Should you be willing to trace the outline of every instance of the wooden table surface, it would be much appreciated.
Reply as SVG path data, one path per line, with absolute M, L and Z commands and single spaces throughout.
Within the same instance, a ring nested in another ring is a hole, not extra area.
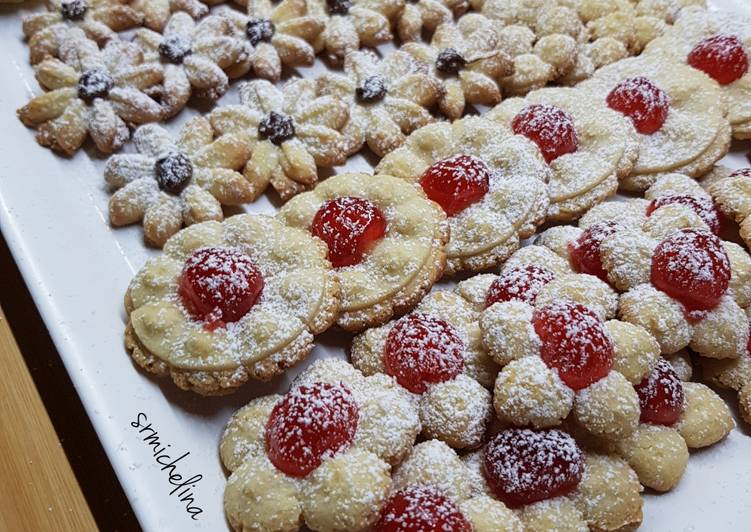
M 0 397 L 0 530 L 17 531 L 66 531 L 87 532 L 92 530 L 119 531 L 140 530 L 137 522 L 41 319 L 10 254 L 4 239 L 0 239 Z

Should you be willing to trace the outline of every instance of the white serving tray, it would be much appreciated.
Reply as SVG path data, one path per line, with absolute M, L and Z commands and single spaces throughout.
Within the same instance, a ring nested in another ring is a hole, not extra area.
M 269 384 L 248 383 L 240 392 L 225 398 L 203 398 L 177 389 L 170 380 L 154 379 L 135 368 L 123 346 L 122 337 L 125 321 L 122 298 L 131 276 L 155 250 L 143 246 L 140 226 L 114 230 L 109 226 L 107 211 L 108 194 L 101 175 L 104 159 L 82 152 L 67 160 L 37 145 L 31 132 L 16 119 L 15 110 L 27 102 L 30 94 L 40 92 L 28 62 L 28 51 L 22 38 L 20 15 L 33 8 L 7 7 L 0 9 L 0 70 L 3 87 L 0 91 L 0 227 L 126 494 L 143 528 L 150 531 L 227 530 L 221 503 L 225 478 L 217 451 L 218 438 L 230 414 L 254 396 L 286 390 L 292 377 L 317 357 L 345 357 L 346 335 L 331 332 L 320 336 L 313 354 L 303 363 Z M 666 495 L 647 495 L 643 530 L 676 531 L 730 531 L 751 529 L 751 436 L 737 427 L 725 441 L 707 450 L 693 453 L 685 476 L 677 489 Z M 154 447 L 144 440 L 152 431 L 141 427 L 149 424 L 158 434 L 160 456 L 183 457 L 168 471 L 154 461 Z M 749 0 L 711 0 L 713 6 L 751 15 Z M 744 156 L 749 144 L 737 145 L 726 161 L 731 166 L 749 165 Z M 257 212 L 273 212 L 275 208 L 267 196 L 246 209 Z M 369 170 L 371 166 L 360 156 L 349 161 L 347 169 Z M 174 130 L 194 113 L 188 110 L 167 127 Z M 236 94 L 233 90 L 221 101 L 236 102 Z M 193 520 L 186 507 L 201 508 Z M 179 494 L 192 495 L 193 501 L 179 501 Z M 304 76 L 322 67 L 300 71 Z M 191 479 L 189 487 L 174 486 Z

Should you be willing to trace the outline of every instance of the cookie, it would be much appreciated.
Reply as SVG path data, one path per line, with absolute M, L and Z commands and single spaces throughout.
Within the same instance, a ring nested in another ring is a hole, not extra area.
M 718 165 L 706 177 L 702 183 L 711 195 L 717 207 L 724 215 L 738 223 L 740 235 L 747 247 L 751 246 L 751 206 L 751 169 L 747 168 L 735 170 Z
M 316 96 L 316 82 L 310 79 L 292 78 L 278 88 L 265 80 L 255 80 L 242 84 L 239 89 L 241 103 L 217 107 L 208 116 L 217 135 L 233 133 L 247 139 L 248 146 L 253 147 L 253 153 L 243 172 L 253 187 L 254 196 L 261 195 L 270 184 L 284 201 L 314 185 L 318 180 L 318 167 L 328 167 L 344 163 L 346 159 L 345 138 L 342 132 L 349 122 L 349 111 L 346 103 L 332 96 Z
M 220 441 L 220 455 L 226 468 L 231 472 L 224 491 L 224 510 L 233 530 L 298 531 L 303 525 L 312 530 L 365 531 L 375 525 L 387 500 L 391 483 L 391 465 L 399 462 L 409 451 L 419 430 L 419 422 L 413 400 L 393 380 L 382 375 L 366 377 L 344 361 L 330 359 L 319 361 L 300 375 L 284 395 L 270 395 L 255 399 L 235 413 L 227 425 Z
M 109 204 L 109 217 L 113 227 L 142 222 L 145 239 L 149 244 L 160 247 L 183 226 L 211 220 L 219 221 L 223 219 L 222 205 L 238 205 L 251 201 L 254 197 L 252 186 L 239 171 L 250 157 L 250 151 L 243 138 L 230 134 L 215 138 L 209 121 L 202 117 L 194 117 L 184 125 L 177 140 L 159 125 L 149 124 L 139 127 L 133 137 L 136 153 L 116 154 L 107 161 L 104 172 L 105 180 L 114 191 Z
M 374 176 L 358 173 L 346 173 L 329 178 L 314 189 L 294 198 L 281 208 L 277 217 L 289 226 L 308 230 L 327 244 L 331 263 L 341 286 L 342 302 L 337 322 L 342 329 L 355 332 L 387 322 L 393 315 L 407 312 L 418 303 L 442 274 L 446 263 L 445 248 L 449 230 L 445 215 L 438 205 L 428 200 L 419 188 L 396 177 L 384 175 Z
M 552 173 L 533 142 L 481 117 L 466 117 L 452 123 L 440 122 L 420 128 L 408 137 L 404 146 L 385 156 L 376 167 L 376 172 L 394 175 L 412 182 L 419 182 L 428 196 L 441 205 L 448 216 L 451 237 L 447 246 L 447 274 L 486 270 L 503 262 L 519 246 L 520 240 L 530 237 L 545 219 L 549 202 L 546 184 Z
M 145 61 L 164 65 L 164 78 L 159 96 L 166 118 L 172 117 L 184 108 L 192 95 L 212 103 L 225 94 L 229 87 L 229 77 L 226 72 L 247 61 L 251 51 L 250 45 L 231 38 L 231 28 L 225 19 L 210 15 L 197 23 L 185 12 L 176 12 L 166 21 L 162 35 L 149 29 L 141 28 L 135 32 L 134 40 L 141 48 Z
M 619 178 L 627 176 L 631 172 L 638 153 L 638 142 L 635 130 L 629 119 L 605 106 L 586 98 L 583 92 L 572 88 L 544 88 L 530 93 L 524 98 L 508 98 L 485 114 L 484 118 L 499 122 L 516 133 L 527 137 L 537 144 L 553 172 L 548 186 L 550 201 L 548 219 L 554 221 L 568 221 L 576 219 L 593 206 L 616 192 Z
M 237 78 L 251 70 L 255 76 L 275 82 L 280 80 L 283 67 L 312 66 L 316 55 L 322 48 L 322 34 L 326 26 L 327 19 L 324 15 L 314 13 L 305 0 L 285 0 L 274 5 L 268 0 L 251 0 L 246 2 L 247 15 L 227 7 L 218 8 L 215 13 L 228 21 L 233 28 L 235 38 L 250 45 L 253 49 L 246 64 L 238 67 L 232 71 Z
M 78 28 L 68 29 L 59 49 L 59 59 L 50 57 L 35 65 L 36 78 L 42 87 L 49 91 L 35 97 L 17 112 L 19 119 L 26 125 L 37 129 L 36 139 L 39 144 L 67 155 L 76 153 L 87 138 L 91 138 L 99 152 L 110 153 L 119 150 L 130 135 L 129 126 L 158 121 L 164 117 L 164 109 L 146 93 L 162 82 L 165 75 L 161 65 L 144 61 L 143 54 L 136 44 L 111 39 L 102 50 Z
M 476 448 L 483 442 L 492 411 L 491 394 L 484 388 L 491 387 L 498 369 L 484 349 L 478 323 L 479 314 L 458 294 L 446 291 L 434 291 L 427 295 L 412 313 L 379 327 L 369 329 L 354 338 L 350 352 L 352 364 L 366 375 L 384 373 L 392 377 L 406 390 L 414 394 L 418 403 L 423 437 L 438 439 L 456 449 Z
M 684 65 L 640 57 L 623 60 L 599 70 L 593 78 L 581 84 L 578 88 L 589 92 L 598 100 L 631 119 L 636 130 L 639 143 L 639 155 L 631 174 L 621 179 L 620 188 L 631 191 L 645 191 L 662 173 L 679 173 L 696 178 L 707 173 L 717 161 L 727 153 L 731 138 L 731 129 L 726 117 L 726 110 L 719 85 L 703 73 Z
M 751 138 L 751 76 L 748 72 L 751 41 L 751 19 L 731 12 L 708 11 L 699 7 L 691 7 L 683 10 L 673 26 L 661 37 L 653 41 L 645 50 L 646 54 L 689 65 L 705 73 L 719 83 L 722 94 L 728 106 L 728 119 L 731 125 L 734 138 L 741 139 Z
M 132 0 L 132 7 L 138 11 L 143 17 L 143 25 L 147 28 L 157 32 L 162 32 L 169 22 L 170 18 L 176 13 L 180 12 L 185 13 L 193 19 L 197 21 L 201 19 L 209 14 L 209 6 L 214 5 L 221 2 L 221 0 Z
M 428 65 L 397 49 L 381 59 L 372 51 L 358 51 L 347 53 L 344 64 L 344 75 L 327 72 L 317 78 L 318 93 L 337 97 L 349 105 L 353 127 L 347 129 L 352 137 L 348 151 L 355 154 L 364 144 L 380 158 L 403 144 L 407 134 L 435 120 L 430 111 L 442 96 L 441 82 L 429 73 Z
M 231 217 L 223 222 L 209 221 L 186 227 L 167 241 L 161 254 L 149 260 L 130 282 L 125 298 L 128 321 L 125 334 L 126 347 L 136 363 L 149 373 L 171 377 L 178 387 L 205 395 L 220 395 L 233 392 L 250 379 L 269 380 L 305 358 L 313 348 L 313 335 L 326 330 L 336 318 L 339 301 L 338 280 L 333 274 L 323 245 L 303 230 L 287 227 L 274 218 L 261 215 L 244 214 Z
M 443 23 L 437 27 L 429 44 L 413 42 L 403 44 L 401 50 L 412 55 L 417 59 L 429 65 L 431 74 L 443 80 L 444 93 L 438 104 L 440 111 L 451 120 L 462 117 L 466 106 L 476 104 L 493 105 L 499 102 L 502 96 L 499 80 L 513 73 L 513 63 L 511 57 L 501 49 L 499 39 L 491 21 L 482 15 L 471 13 L 461 17 L 455 22 Z
M 421 40 L 423 32 L 430 34 L 434 32 L 437 26 L 443 23 L 452 22 L 454 18 L 462 15 L 469 9 L 469 2 L 465 0 L 411 0 L 406 2 L 403 9 L 399 15 L 396 25 L 398 37 L 402 43 Z

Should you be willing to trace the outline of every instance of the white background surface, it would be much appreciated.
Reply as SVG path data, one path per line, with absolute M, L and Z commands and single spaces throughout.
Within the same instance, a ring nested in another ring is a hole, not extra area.
M 36 145 L 33 134 L 16 119 L 14 111 L 39 90 L 28 62 L 28 52 L 22 38 L 19 7 L 0 8 L 0 81 L 0 226 L 118 476 L 143 528 L 151 531 L 226 530 L 221 501 L 225 478 L 218 456 L 217 443 L 223 427 L 232 412 L 256 395 L 285 390 L 296 372 L 319 356 L 345 356 L 346 336 L 330 332 L 319 338 L 314 354 L 288 374 L 268 384 L 249 383 L 239 392 L 226 398 L 203 398 L 177 389 L 170 380 L 152 379 L 134 367 L 121 342 L 125 321 L 122 298 L 131 276 L 154 251 L 143 246 L 140 226 L 114 230 L 108 225 L 107 204 L 109 196 L 102 178 L 103 159 L 83 152 L 68 160 Z M 677 489 L 666 495 L 647 494 L 643 530 L 676 531 L 722 531 L 751 529 L 751 435 L 737 427 L 727 440 L 707 450 L 693 453 L 683 480 Z M 185 478 L 197 474 L 204 476 L 193 489 L 196 504 L 204 510 L 195 522 L 170 492 L 167 476 L 154 462 L 150 448 L 130 425 L 140 411 L 146 414 L 172 458 L 191 452 L 178 466 Z M 745 0 L 711 0 L 713 6 L 751 14 L 751 5 Z M 731 166 L 748 166 L 745 156 L 749 144 L 737 145 L 726 161 Z M 274 212 L 268 195 L 246 209 L 261 212 Z M 369 167 L 360 156 L 350 161 L 348 169 Z M 186 110 L 169 128 L 173 131 L 192 114 Z M 237 95 L 232 91 L 221 100 L 234 104 Z

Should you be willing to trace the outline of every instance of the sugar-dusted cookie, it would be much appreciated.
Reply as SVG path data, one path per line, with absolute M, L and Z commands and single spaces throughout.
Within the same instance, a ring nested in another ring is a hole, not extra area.
M 327 72 L 317 78 L 319 94 L 328 94 L 338 97 L 350 107 L 350 119 L 354 125 L 347 131 L 351 135 L 350 152 L 357 152 L 366 144 L 377 156 L 382 157 L 403 144 L 407 135 L 434 120 L 430 112 L 444 93 L 442 85 L 438 78 L 430 74 L 428 65 L 397 49 L 381 60 L 373 51 L 355 51 L 347 54 L 344 63 L 344 75 Z
M 493 22 L 482 15 L 475 13 L 470 13 L 453 22 L 443 23 L 437 27 L 429 44 L 414 42 L 406 43 L 400 48 L 430 66 L 431 73 L 443 80 L 445 92 L 438 105 L 442 113 L 452 120 L 462 116 L 467 104 L 493 105 L 501 100 L 502 95 L 499 83 L 501 79 L 513 73 L 513 63 L 511 57 L 502 49 L 498 34 L 493 27 Z
M 681 11 L 680 15 L 673 26 L 661 37 L 653 41 L 645 50 L 645 54 L 653 55 L 689 65 L 707 74 L 720 84 L 722 94 L 728 105 L 728 117 L 735 138 L 742 139 L 751 138 L 751 73 L 749 73 L 749 55 L 751 43 L 751 19 L 730 11 L 710 11 L 697 7 L 690 7 Z
M 149 260 L 131 281 L 125 297 L 128 320 L 125 335 L 126 346 L 136 363 L 150 373 L 171 377 L 179 387 L 205 395 L 229 394 L 250 379 L 268 380 L 305 358 L 313 348 L 313 336 L 329 327 L 336 318 L 339 301 L 339 287 L 326 256 L 325 246 L 302 230 L 285 226 L 276 219 L 263 215 L 241 214 L 221 222 L 211 221 L 193 225 L 179 232 L 167 241 L 162 254 Z
M 647 200 L 634 199 L 604 203 L 593 208 L 580 221 L 580 229 L 561 230 L 554 228 L 541 235 L 541 242 L 570 260 L 578 271 L 597 275 L 622 293 L 619 310 L 620 319 L 647 328 L 659 343 L 663 353 L 671 354 L 688 347 L 705 357 L 735 359 L 745 353 L 749 335 L 748 321 L 743 310 L 749 303 L 749 276 L 751 272 L 751 257 L 739 245 L 718 239 L 720 220 L 709 195 L 693 179 L 677 174 L 669 174 L 659 179 L 646 193 Z
M 119 150 L 130 135 L 128 126 L 161 120 L 165 110 L 146 93 L 162 82 L 165 73 L 161 65 L 144 61 L 143 54 L 136 44 L 112 39 L 102 50 L 78 28 L 69 28 L 58 50 L 59 58 L 48 57 L 35 65 L 35 74 L 39 83 L 47 92 L 37 96 L 16 112 L 24 124 L 37 129 L 36 137 L 39 144 L 68 155 L 73 155 L 90 136 L 99 152 L 110 153 Z
M 631 172 L 638 153 L 638 142 L 634 128 L 629 119 L 586 96 L 583 92 L 573 88 L 545 88 L 530 93 L 524 98 L 512 98 L 505 100 L 483 116 L 487 119 L 496 121 L 511 129 L 514 133 L 526 136 L 537 144 L 553 172 L 549 185 L 550 206 L 548 210 L 548 218 L 555 221 L 564 221 L 576 219 L 588 209 L 614 193 L 618 186 L 618 179 L 626 176 Z
M 224 491 L 224 510 L 233 530 L 294 531 L 302 529 L 355 532 L 372 530 L 386 504 L 391 486 L 391 465 L 399 463 L 412 447 L 420 425 L 413 399 L 390 378 L 383 375 L 366 377 L 347 363 L 336 359 L 320 360 L 302 373 L 285 394 L 264 396 L 253 400 L 234 414 L 227 425 L 220 441 L 220 454 L 223 464 L 231 472 Z
M 199 20 L 209 14 L 209 7 L 221 2 L 223 0 L 132 0 L 131 6 L 143 16 L 143 25 L 153 31 L 162 32 L 168 23 L 171 16 L 177 12 L 183 12 L 189 15 L 193 20 Z
M 70 28 L 80 28 L 87 36 L 102 46 L 109 40 L 117 37 L 116 32 L 136 27 L 143 22 L 143 15 L 130 1 L 96 0 L 46 0 L 47 11 L 29 14 L 23 17 L 23 33 L 29 44 L 31 64 L 35 64 L 46 58 L 59 56 L 59 48 L 66 39 L 66 34 Z
M 751 247 L 751 168 L 745 168 L 733 170 L 718 164 L 706 177 L 703 184 L 722 213 L 739 224 L 739 232 L 747 247 Z
M 731 128 L 726 116 L 726 107 L 718 84 L 701 72 L 682 64 L 659 61 L 654 56 L 625 59 L 601 69 L 589 80 L 577 87 L 592 93 L 594 97 L 631 119 L 636 130 L 639 143 L 639 155 L 632 172 L 620 181 L 621 188 L 632 191 L 643 191 L 654 183 L 660 174 L 674 172 L 696 177 L 706 174 L 716 162 L 728 152 L 731 138 Z
M 213 103 L 229 89 L 229 77 L 226 73 L 247 61 L 252 48 L 245 43 L 231 38 L 232 28 L 226 20 L 216 16 L 209 16 L 196 23 L 186 12 L 176 12 L 167 21 L 162 34 L 146 28 L 141 28 L 135 32 L 134 40 L 141 48 L 145 61 L 164 64 L 164 78 L 159 96 L 159 100 L 165 112 L 165 118 L 172 117 L 182 110 L 192 95 Z
M 241 104 L 220 106 L 207 115 L 217 135 L 232 133 L 246 138 L 249 146 L 253 147 L 253 153 L 244 170 L 244 174 L 253 186 L 255 196 L 260 195 L 270 184 L 284 201 L 314 185 L 318 180 L 318 166 L 327 167 L 344 163 L 346 159 L 346 139 L 342 132 L 349 122 L 349 110 L 346 103 L 333 96 L 317 96 L 315 79 L 291 78 L 278 88 L 265 80 L 255 80 L 242 84 L 239 89 Z
M 246 0 L 237 3 L 245 4 L 247 15 L 227 7 L 218 8 L 215 13 L 229 21 L 234 30 L 235 38 L 252 46 L 253 50 L 245 65 L 234 70 L 233 74 L 239 76 L 251 71 L 255 76 L 276 82 L 280 80 L 283 67 L 312 66 L 316 53 L 321 51 L 323 44 L 321 36 L 326 26 L 327 19 L 325 15 L 313 12 L 306 0 L 284 0 L 274 4 L 269 0 Z
M 498 265 L 518 248 L 520 239 L 529 238 L 545 219 L 549 202 L 546 183 L 552 174 L 534 142 L 513 133 L 498 124 L 480 117 L 466 117 L 452 123 L 440 122 L 423 127 L 410 135 L 404 146 L 383 157 L 375 172 L 398 176 L 412 182 L 419 182 L 428 197 L 440 204 L 448 216 L 451 237 L 446 249 L 448 261 L 446 272 L 450 274 L 459 272 L 484 270 Z
M 358 331 L 385 323 L 395 314 L 401 314 L 413 308 L 442 274 L 446 263 L 445 250 L 449 229 L 445 214 L 438 205 L 426 198 L 419 187 L 402 179 L 386 175 L 375 176 L 357 173 L 345 173 L 327 179 L 311 191 L 298 196 L 283 206 L 277 217 L 288 225 L 308 230 L 327 244 L 331 263 L 341 286 L 342 302 L 337 324 L 345 330 Z
M 116 227 L 139 222 L 143 224 L 145 240 L 152 245 L 162 247 L 169 238 L 185 225 L 212 220 L 222 221 L 223 217 L 222 205 L 237 205 L 254 200 L 253 187 L 238 170 L 242 169 L 251 154 L 243 138 L 230 134 L 215 138 L 210 123 L 206 118 L 197 116 L 187 122 L 176 140 L 158 124 L 146 124 L 136 129 L 133 137 L 136 153 L 115 154 L 107 161 L 104 172 L 105 181 L 114 189 L 109 205 L 110 222 Z
M 397 20 L 397 34 L 401 42 L 419 41 L 424 31 L 431 34 L 439 24 L 453 21 L 455 17 L 459 17 L 469 9 L 469 0 L 408 0 L 405 4 Z
M 440 440 L 457 449 L 476 448 L 483 442 L 492 411 L 491 394 L 485 387 L 491 387 L 498 369 L 485 351 L 479 327 L 479 314 L 461 295 L 447 291 L 434 291 L 427 295 L 412 313 L 380 327 L 369 329 L 354 339 L 350 353 L 352 364 L 366 375 L 384 373 L 395 378 L 400 385 L 415 395 L 418 402 L 423 436 Z

